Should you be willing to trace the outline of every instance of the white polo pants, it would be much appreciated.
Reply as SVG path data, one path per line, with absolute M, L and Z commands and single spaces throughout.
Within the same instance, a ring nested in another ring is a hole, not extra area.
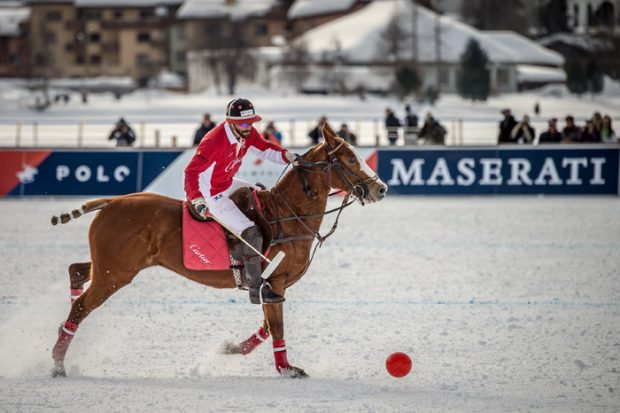
M 254 186 L 244 181 L 234 178 L 231 187 L 219 194 L 206 198 L 206 200 L 210 213 L 227 225 L 232 231 L 239 235 L 246 229 L 255 225 L 252 221 L 247 218 L 238 208 L 230 198 L 230 196 L 238 189 L 242 187 L 248 187 L 252 188 Z

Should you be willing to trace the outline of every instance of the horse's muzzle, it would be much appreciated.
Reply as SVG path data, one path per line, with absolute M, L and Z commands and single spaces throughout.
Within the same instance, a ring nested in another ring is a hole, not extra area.
M 387 192 L 388 188 L 386 184 L 385 184 L 380 180 L 378 180 L 369 185 L 366 196 L 365 195 L 365 200 L 370 203 L 381 201 L 385 196 Z

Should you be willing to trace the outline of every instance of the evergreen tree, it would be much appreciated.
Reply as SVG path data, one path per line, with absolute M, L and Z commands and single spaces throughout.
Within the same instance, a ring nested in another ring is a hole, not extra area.
M 588 83 L 588 89 L 591 94 L 599 94 L 602 92 L 604 85 L 603 73 L 600 67 L 596 61 L 592 58 L 591 58 L 586 68 L 586 75 Z
M 490 73 L 488 67 L 489 60 L 487 54 L 475 39 L 470 39 L 464 52 L 460 59 L 461 64 L 457 79 L 457 89 L 460 96 L 468 99 L 485 101 L 490 93 Z
M 551 34 L 561 32 L 568 32 L 566 8 L 567 9 L 566 0 L 551 0 L 539 9 L 539 16 L 540 22 L 547 34 Z
M 395 70 L 395 83 L 393 87 L 394 91 L 401 99 L 413 93 L 417 92 L 421 84 L 421 80 L 419 75 L 413 66 L 403 66 Z
M 588 89 L 588 83 L 586 75 L 584 66 L 580 60 L 575 59 L 573 60 L 567 60 L 565 64 L 565 69 L 567 77 L 566 84 L 570 92 L 579 95 L 586 93 Z
M 532 24 L 525 14 L 525 8 L 522 0 L 469 0 L 462 3 L 462 10 L 461 14 L 466 21 L 477 28 L 483 30 L 509 30 L 524 34 Z

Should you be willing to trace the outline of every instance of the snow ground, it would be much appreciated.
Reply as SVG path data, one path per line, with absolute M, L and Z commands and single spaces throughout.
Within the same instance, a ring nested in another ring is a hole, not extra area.
M 92 215 L 55 228 L 48 223 L 51 215 L 81 205 L 82 199 L 1 200 L 0 205 L 0 330 L 0 412 L 121 412 L 213 411 L 386 412 L 618 412 L 620 406 L 620 202 L 617 197 L 408 198 L 391 196 L 379 204 L 352 207 L 342 214 L 338 231 L 319 251 L 308 275 L 288 292 L 285 318 L 289 360 L 311 374 L 307 381 L 289 380 L 275 376 L 270 342 L 248 356 L 224 356 L 217 351 L 224 341 L 245 339 L 261 324 L 261 308 L 249 305 L 245 292 L 208 289 L 162 269 L 147 270 L 90 316 L 81 327 L 67 356 L 68 379 L 51 379 L 51 352 L 58 324 L 66 318 L 69 306 L 67 266 L 88 259 L 87 231 Z M 384 370 L 385 357 L 393 351 L 405 351 L 413 358 L 413 372 L 404 379 L 392 379 Z

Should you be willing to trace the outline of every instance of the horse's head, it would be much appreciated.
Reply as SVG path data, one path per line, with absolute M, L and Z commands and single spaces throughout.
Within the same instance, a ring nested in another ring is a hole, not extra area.
M 342 139 L 325 123 L 323 127 L 323 132 L 324 142 L 316 147 L 313 152 L 318 152 L 319 156 L 324 159 L 323 163 L 324 168 L 329 174 L 329 185 L 333 188 L 342 190 L 358 198 L 362 204 L 366 202 L 370 203 L 379 201 L 384 198 L 387 191 L 387 185 L 381 181 L 376 173 L 369 167 L 365 161 L 359 154 L 355 148 Z

